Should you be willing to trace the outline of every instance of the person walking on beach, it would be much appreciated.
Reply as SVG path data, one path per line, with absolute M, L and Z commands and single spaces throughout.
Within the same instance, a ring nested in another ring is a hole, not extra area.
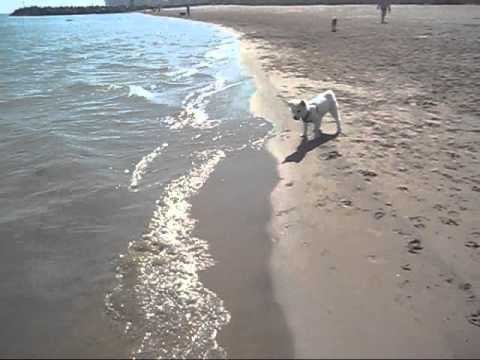
M 384 24 L 386 23 L 385 19 L 387 12 L 391 12 L 391 1 L 389 0 L 378 0 L 377 3 L 377 9 L 380 9 L 381 11 L 381 23 Z

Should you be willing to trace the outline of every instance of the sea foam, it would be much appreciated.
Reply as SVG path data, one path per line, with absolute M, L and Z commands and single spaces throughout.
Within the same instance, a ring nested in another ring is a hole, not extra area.
M 133 191 L 137 191 L 139 184 L 143 177 L 146 172 L 147 168 L 152 161 L 161 154 L 162 150 L 168 146 L 168 143 L 163 143 L 162 146 L 157 147 L 151 152 L 144 156 L 136 165 L 131 178 L 129 189 Z
M 155 102 L 155 95 L 153 92 L 149 91 L 142 87 L 137 85 L 129 85 L 129 92 L 128 96 L 131 97 L 141 97 L 146 99 L 152 102 Z

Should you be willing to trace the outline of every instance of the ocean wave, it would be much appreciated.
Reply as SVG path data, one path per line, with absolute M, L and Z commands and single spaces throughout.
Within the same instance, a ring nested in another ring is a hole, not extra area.
M 121 256 L 117 270 L 118 286 L 104 298 L 107 309 L 116 319 L 125 322 L 125 333 L 142 340 L 132 355 L 163 358 L 214 358 L 225 357 L 227 353 L 217 344 L 216 333 L 229 322 L 230 316 L 221 299 L 201 283 L 198 272 L 211 267 L 214 262 L 208 251 L 207 241 L 191 236 L 196 222 L 190 216 L 191 206 L 189 200 L 204 184 L 219 162 L 226 156 L 222 150 L 209 150 L 195 154 L 193 168 L 186 174 L 168 184 L 141 239 L 130 242 L 127 253 Z
M 177 121 L 177 118 L 173 116 L 167 116 L 163 118 L 162 121 L 163 124 L 167 125 L 167 127 L 172 128 L 170 129 L 174 128 Z
M 243 80 L 228 84 L 226 82 L 223 78 L 217 78 L 216 82 L 205 86 L 191 93 L 184 99 L 183 104 L 184 108 L 176 122 L 171 125 L 170 129 L 179 129 L 188 126 L 203 129 L 208 129 L 216 127 L 221 121 L 214 119 L 210 119 L 206 109 L 210 101 L 210 97 L 215 94 L 219 93 L 228 89 L 239 85 L 243 83 Z
M 131 178 L 129 189 L 133 191 L 137 191 L 139 184 L 143 177 L 146 172 L 148 166 L 156 157 L 160 155 L 162 150 L 168 146 L 168 143 L 163 143 L 162 146 L 157 147 L 151 152 L 143 157 L 136 165 Z
M 142 87 L 137 85 L 129 85 L 129 91 L 128 96 L 131 97 L 141 97 L 153 102 L 155 98 L 155 94 L 154 93 L 149 91 Z
M 65 87 L 68 91 L 77 93 L 80 92 L 90 93 L 93 92 L 110 92 L 116 90 L 122 89 L 124 86 L 117 84 L 112 84 L 98 83 L 82 80 L 72 82 Z
M 107 89 L 110 90 L 117 90 L 122 88 L 122 86 L 114 84 L 109 84 L 108 86 L 107 84 Z
M 225 60 L 231 58 L 231 53 L 237 49 L 237 42 L 227 41 L 228 42 L 223 42 L 216 47 L 210 50 L 205 54 L 205 58 L 218 62 L 218 61 Z
M 183 82 L 172 80 L 166 80 L 160 79 L 156 81 L 168 86 L 182 87 L 187 86 L 191 86 L 191 83 L 189 82 Z
M 141 98 L 153 104 L 166 106 L 175 108 L 179 108 L 180 103 L 183 96 L 181 92 L 174 88 L 170 86 L 162 86 L 161 91 L 157 91 L 157 85 L 151 84 L 147 88 L 142 86 L 136 85 L 128 85 L 128 98 Z
M 166 73 L 166 75 L 174 80 L 180 80 L 191 77 L 194 75 L 199 73 L 200 71 L 198 68 L 194 67 L 190 68 L 183 68 L 172 71 Z
M 145 63 L 139 63 L 133 64 L 128 62 L 124 63 L 120 62 L 112 62 L 110 61 L 97 65 L 97 67 L 100 70 L 104 69 L 110 72 L 115 71 L 125 72 L 130 71 L 128 72 L 149 73 L 157 73 L 161 71 L 166 71 L 168 68 L 166 64 L 159 64 L 155 63 L 151 64 Z M 139 56 L 134 56 L 134 58 L 142 58 Z

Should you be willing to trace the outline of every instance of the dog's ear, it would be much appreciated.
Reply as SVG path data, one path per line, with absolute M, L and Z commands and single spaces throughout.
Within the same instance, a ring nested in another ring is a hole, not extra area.
M 291 110 L 294 109 L 296 106 L 297 105 L 291 102 L 286 102 L 286 103 L 290 110 L 291 108 Z

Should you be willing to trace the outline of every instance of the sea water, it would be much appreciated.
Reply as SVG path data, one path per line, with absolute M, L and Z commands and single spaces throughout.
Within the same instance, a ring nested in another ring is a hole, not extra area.
M 235 35 L 215 26 L 197 22 L 135 14 L 62 17 L 0 17 L 0 265 L 0 354 L 85 355 L 114 354 L 139 357 L 226 357 L 216 334 L 228 323 L 230 315 L 221 298 L 200 281 L 199 272 L 213 266 L 215 261 L 208 251 L 208 240 L 192 237 L 195 221 L 190 214 L 190 198 L 201 189 L 220 161 L 228 161 L 230 154 L 260 145 L 269 128 L 264 121 L 252 117 L 249 112 L 249 99 L 254 91 L 253 83 L 240 65 L 239 40 Z

